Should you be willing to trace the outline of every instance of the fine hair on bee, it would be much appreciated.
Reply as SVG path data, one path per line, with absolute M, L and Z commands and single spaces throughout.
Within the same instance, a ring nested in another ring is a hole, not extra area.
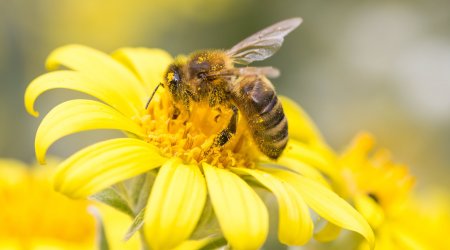
M 200 50 L 192 53 L 186 58 L 176 58 L 174 62 L 167 67 L 163 83 L 158 84 L 147 103 L 146 109 L 159 87 L 163 86 L 169 93 L 177 109 L 183 108 L 189 112 L 191 102 L 205 102 L 211 107 L 224 107 L 232 110 L 232 115 L 226 127 L 221 130 L 215 137 L 212 147 L 225 145 L 232 137 L 236 133 L 238 116 L 242 115 L 246 120 L 253 139 L 259 150 L 271 159 L 279 158 L 286 146 L 289 138 L 288 131 L 288 124 L 281 103 L 276 94 L 274 87 L 268 78 L 273 78 L 279 76 L 279 71 L 272 67 L 253 67 L 246 66 L 254 61 L 261 61 L 273 55 L 281 47 L 285 36 L 299 26 L 302 22 L 302 18 L 292 18 L 274 24 L 258 32 L 243 40 L 228 50 Z M 245 65 L 246 67 L 236 67 L 236 65 Z

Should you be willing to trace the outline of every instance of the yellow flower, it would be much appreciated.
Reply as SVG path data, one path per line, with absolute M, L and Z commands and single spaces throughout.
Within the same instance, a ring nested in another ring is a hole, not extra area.
M 74 201 L 52 190 L 49 178 L 51 172 L 50 168 L 38 167 L 31 168 L 18 161 L 2 159 L 0 163 L 0 249 L 95 249 L 95 221 L 93 216 L 87 212 L 87 201 Z
M 61 65 L 69 69 L 47 73 L 34 80 L 29 86 L 25 94 L 25 105 L 29 113 L 37 115 L 33 107 L 36 98 L 45 91 L 57 88 L 71 89 L 89 94 L 99 100 L 70 100 L 58 105 L 45 116 L 36 134 L 36 156 L 40 162 L 44 162 L 46 151 L 57 140 L 67 135 L 82 131 L 96 129 L 117 129 L 125 132 L 129 137 L 102 141 L 81 150 L 60 164 L 54 179 L 55 189 L 71 197 L 83 197 L 94 194 L 116 184 L 144 173 L 157 173 L 146 205 L 143 229 L 149 246 L 153 249 L 167 249 L 179 246 L 191 237 L 207 202 L 211 202 L 223 236 L 233 249 L 258 249 L 264 242 L 268 232 L 268 210 L 253 188 L 254 185 L 263 186 L 277 198 L 279 209 L 279 241 L 289 245 L 302 245 L 312 237 L 314 227 L 309 208 L 333 224 L 360 233 L 372 244 L 373 234 L 368 224 L 351 206 L 330 190 L 325 180 L 317 169 L 331 169 L 328 162 L 321 154 L 309 149 L 306 142 L 291 139 L 284 153 L 277 162 L 270 161 L 256 150 L 243 119 L 239 121 L 237 132 L 223 148 L 213 148 L 206 157 L 203 153 L 210 149 L 213 139 L 229 120 L 230 112 L 213 110 L 200 104 L 194 104 L 189 115 L 184 111 L 174 117 L 173 105 L 167 93 L 163 90 L 158 92 L 146 110 L 146 103 L 156 85 L 161 82 L 165 69 L 173 59 L 166 52 L 157 49 L 131 48 L 120 49 L 111 56 L 81 45 L 69 45 L 56 50 L 48 57 L 47 68 L 54 69 Z M 290 100 L 282 99 L 290 125 L 289 132 L 295 134 L 303 119 L 299 110 Z M 212 237 L 202 241 L 205 245 Z
M 357 209 L 367 220 L 375 231 L 375 249 L 379 250 L 414 249 L 450 249 L 450 243 L 445 237 L 450 234 L 450 202 L 447 194 L 434 190 L 418 196 L 412 191 L 415 180 L 409 173 L 407 166 L 393 162 L 389 151 L 385 149 L 379 149 L 373 153 L 375 138 L 370 134 L 365 132 L 358 134 L 345 152 L 340 155 L 331 149 L 327 144 L 311 119 L 297 105 L 296 112 L 303 115 L 296 117 L 297 130 L 290 132 L 291 138 L 303 141 L 311 150 L 322 154 L 327 161 L 336 163 L 331 166 L 340 166 L 333 169 L 321 164 L 321 170 L 330 178 L 332 187 L 347 200 L 351 201 Z M 339 231 L 332 227 L 324 228 L 324 233 L 316 236 L 325 240 L 336 237 Z M 361 243 L 358 249 L 366 249 L 371 247 L 365 243 Z M 290 103 L 288 112 L 293 112 L 290 108 L 295 107 L 295 103 Z M 313 245 L 321 250 L 321 246 Z M 354 246 L 354 241 L 348 245 Z M 347 244 L 344 249 L 350 249 Z
M 431 250 L 438 249 L 450 249 L 450 242 L 447 238 L 450 233 L 450 203 L 449 194 L 437 189 L 432 189 L 415 195 L 408 200 L 404 210 L 393 223 L 396 225 L 397 231 L 394 239 L 398 242 L 397 246 L 406 246 L 401 249 L 427 249 Z
M 347 197 L 353 201 L 358 211 L 364 215 L 375 231 L 376 237 L 376 249 L 446 249 L 450 246 L 444 247 L 444 243 L 439 236 L 449 235 L 449 219 L 448 212 L 442 212 L 444 207 L 449 208 L 442 200 L 435 201 L 431 199 L 420 201 L 414 197 L 412 190 L 414 179 L 408 172 L 408 167 L 393 162 L 388 151 L 382 148 L 370 155 L 374 145 L 374 139 L 369 133 L 360 133 L 350 146 L 340 157 L 341 171 L 344 180 Z M 363 249 L 367 247 L 364 243 L 359 247 Z
M 84 200 L 73 200 L 53 190 L 51 183 L 51 176 L 58 161 L 52 159 L 47 166 L 28 166 L 18 160 L 0 159 L 0 249 L 97 249 L 97 242 L 98 236 L 96 223 L 92 212 L 87 212 L 90 208 L 94 209 L 105 223 L 103 229 L 107 238 L 107 242 L 111 250 L 138 249 L 139 238 L 135 237 L 124 243 L 117 235 L 122 236 L 131 222 L 129 217 L 116 211 L 110 207 Z

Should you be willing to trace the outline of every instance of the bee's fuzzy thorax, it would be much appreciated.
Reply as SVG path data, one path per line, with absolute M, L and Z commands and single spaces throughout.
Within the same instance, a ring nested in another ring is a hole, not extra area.
M 188 73 L 191 78 L 196 76 L 201 73 L 207 73 L 209 74 L 233 67 L 231 59 L 226 55 L 225 51 L 219 50 L 198 50 L 200 51 L 193 52 L 190 56 L 187 62 Z

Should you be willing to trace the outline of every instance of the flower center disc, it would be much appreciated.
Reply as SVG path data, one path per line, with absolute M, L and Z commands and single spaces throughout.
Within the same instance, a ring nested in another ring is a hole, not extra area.
M 259 155 L 253 142 L 247 126 L 245 120 L 239 117 L 238 122 L 237 131 L 225 145 L 219 146 L 214 144 L 214 140 L 221 131 L 227 127 L 233 112 L 225 106 L 209 107 L 208 103 L 201 103 L 191 102 L 189 112 L 184 106 L 180 105 L 176 107 L 168 93 L 165 91 L 158 96 L 155 95 L 146 112 L 141 119 L 141 124 L 146 134 L 145 141 L 154 145 L 159 148 L 164 156 L 171 157 L 179 157 L 187 164 L 198 164 L 202 162 L 206 162 L 217 167 L 223 168 L 228 167 L 254 167 L 254 158 Z

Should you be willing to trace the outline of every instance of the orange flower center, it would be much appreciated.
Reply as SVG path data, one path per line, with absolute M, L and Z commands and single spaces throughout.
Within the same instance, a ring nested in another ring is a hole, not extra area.
M 206 162 L 214 166 L 222 168 L 229 167 L 254 167 L 254 160 L 259 154 L 256 150 L 244 119 L 239 118 L 237 131 L 225 145 L 221 146 L 215 144 L 214 142 L 219 133 L 226 128 L 232 115 L 232 111 L 224 107 L 217 107 L 211 108 L 207 104 L 191 102 L 190 107 L 190 113 L 183 107 L 176 108 L 171 99 L 168 93 L 165 91 L 158 96 L 154 97 L 149 106 L 146 113 L 141 117 L 140 122 L 146 133 L 145 141 L 158 147 L 163 155 L 169 157 L 179 157 L 187 164 L 198 164 L 202 162 Z

